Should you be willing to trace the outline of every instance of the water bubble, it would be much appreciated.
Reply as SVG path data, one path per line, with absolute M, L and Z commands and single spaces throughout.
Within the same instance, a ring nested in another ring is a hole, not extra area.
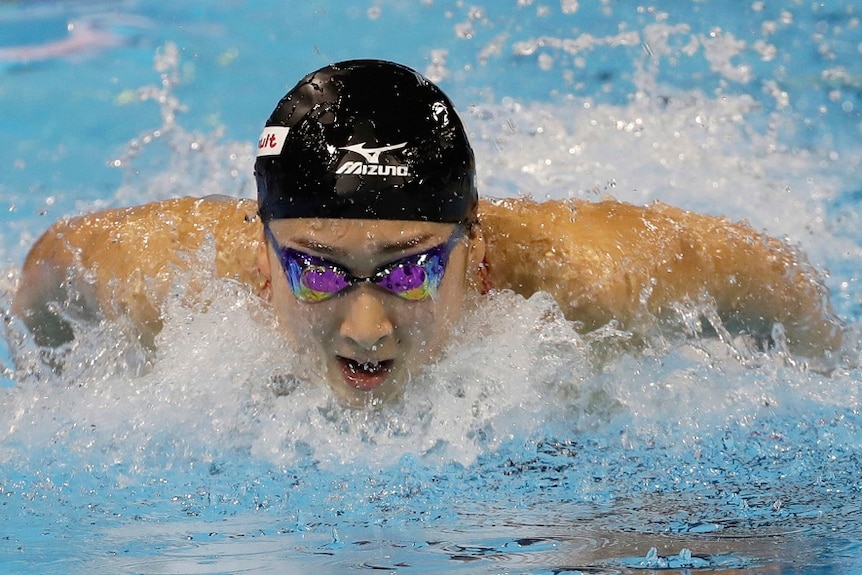
M 468 40 L 473 38 L 474 32 L 473 26 L 471 22 L 463 22 L 455 25 L 455 33 L 457 37 L 463 39 Z
M 579 8 L 579 0 L 561 0 L 561 9 L 564 14 L 573 14 L 577 12 Z

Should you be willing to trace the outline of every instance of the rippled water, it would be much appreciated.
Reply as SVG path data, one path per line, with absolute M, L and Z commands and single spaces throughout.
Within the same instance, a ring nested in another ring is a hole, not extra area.
M 119 323 L 89 328 L 57 357 L 65 369 L 57 376 L 10 317 L 0 360 L 6 367 L 0 394 L 0 572 L 198 573 L 348 571 L 507 573 L 626 573 L 652 569 L 730 573 L 853 573 L 862 570 L 860 378 L 856 335 L 835 370 L 825 375 L 780 352 L 743 354 L 730 345 L 673 328 L 638 350 L 613 325 L 581 337 L 542 294 L 528 300 L 503 293 L 475 303 L 440 362 L 416 378 L 403 402 L 375 412 L 341 410 L 322 387 L 287 378 L 296 359 L 281 341 L 265 306 L 233 284 L 215 281 L 208 288 L 215 303 L 203 310 L 170 300 L 157 354 L 151 365 Z M 302 74 L 332 60 L 363 56 L 397 59 L 437 79 L 459 107 L 475 144 L 482 192 L 491 196 L 616 198 L 637 203 L 661 201 L 750 223 L 800 246 L 827 276 L 836 309 L 854 334 L 859 328 L 861 237 L 859 226 L 862 88 L 860 15 L 853 3 L 750 3 L 505 2 L 482 6 L 457 2 L 311 2 L 285 9 L 283 2 L 163 3 L 131 0 L 84 5 L 70 2 L 5 3 L 0 8 L 0 259 L 6 272 L 0 284 L 4 309 L 29 246 L 53 220 L 68 214 L 186 194 L 252 195 L 251 144 L 275 102 Z

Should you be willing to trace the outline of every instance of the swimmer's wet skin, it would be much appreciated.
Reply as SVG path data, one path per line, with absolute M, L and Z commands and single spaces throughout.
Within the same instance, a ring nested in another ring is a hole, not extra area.
M 26 260 L 13 306 L 40 345 L 57 346 L 75 336 L 53 302 L 71 315 L 113 318 L 125 315 L 138 327 L 142 343 L 151 348 L 161 327 L 160 307 L 177 274 L 201 272 L 191 263 L 208 238 L 214 238 L 216 274 L 244 283 L 272 305 L 287 340 L 312 361 L 339 399 L 350 406 L 396 398 L 412 373 L 438 356 L 460 314 L 467 292 L 508 288 L 526 296 L 544 290 L 554 296 L 566 316 L 589 331 L 616 319 L 624 329 L 643 330 L 674 313 L 674 303 L 713 301 L 723 322 L 748 332 L 768 335 L 776 322 L 781 322 L 793 352 L 810 357 L 827 356 L 842 345 L 842 325 L 834 317 L 818 275 L 791 247 L 742 225 L 657 204 L 641 207 L 618 202 L 478 200 L 473 154 L 457 112 L 439 88 L 409 68 L 381 61 L 352 61 L 328 66 L 306 77 L 280 101 L 261 135 L 256 166 L 258 202 L 221 197 L 176 199 L 125 209 L 106 211 L 58 222 L 36 243 Z
M 568 319 L 582 323 L 585 332 L 616 318 L 624 329 L 636 329 L 638 321 L 654 321 L 671 312 L 672 303 L 710 295 L 723 321 L 740 325 L 755 333 L 768 333 L 772 322 L 784 323 L 792 351 L 813 358 L 841 347 L 842 327 L 832 314 L 819 274 L 793 249 L 744 225 L 659 204 L 643 207 L 617 202 L 482 200 L 478 212 L 486 247 L 487 282 L 496 289 L 511 289 L 526 296 L 541 290 L 553 294 Z M 26 259 L 14 303 L 14 312 L 25 320 L 41 345 L 58 346 L 72 337 L 71 329 L 58 317 L 49 302 L 67 302 L 70 293 L 80 295 L 93 315 L 110 319 L 124 313 L 135 322 L 144 340 L 152 342 L 161 325 L 158 311 L 174 276 L 210 271 L 189 269 L 194 258 L 181 257 L 198 251 L 211 236 L 215 241 L 214 269 L 218 276 L 238 280 L 266 299 L 271 297 L 267 279 L 261 274 L 258 256 L 264 233 L 253 201 L 211 197 L 168 200 L 137 207 L 103 211 L 56 222 L 37 242 Z M 648 298 L 642 299 L 638 290 L 653 285 Z M 144 237 L 154 249 L 140 250 Z M 475 281 L 470 289 L 482 290 L 482 283 Z

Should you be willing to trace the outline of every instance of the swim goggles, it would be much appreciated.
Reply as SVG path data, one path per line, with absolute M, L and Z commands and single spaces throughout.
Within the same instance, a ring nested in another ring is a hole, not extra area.
M 268 240 L 275 249 L 292 291 L 297 300 L 310 303 L 324 301 L 359 283 L 370 282 L 406 300 L 419 301 L 435 295 L 442 281 L 450 254 L 465 231 L 465 226 L 459 225 L 445 243 L 433 247 L 423 252 L 407 256 L 384 265 L 371 276 L 364 277 L 352 275 L 345 267 L 324 258 L 280 245 L 269 228 L 265 226 Z

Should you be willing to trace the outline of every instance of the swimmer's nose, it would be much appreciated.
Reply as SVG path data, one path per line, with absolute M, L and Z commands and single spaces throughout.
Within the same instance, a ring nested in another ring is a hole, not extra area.
M 376 293 L 361 286 L 354 294 L 350 294 L 345 315 L 340 328 L 340 334 L 362 350 L 377 351 L 393 336 L 394 327 L 390 320 L 385 306 Z

